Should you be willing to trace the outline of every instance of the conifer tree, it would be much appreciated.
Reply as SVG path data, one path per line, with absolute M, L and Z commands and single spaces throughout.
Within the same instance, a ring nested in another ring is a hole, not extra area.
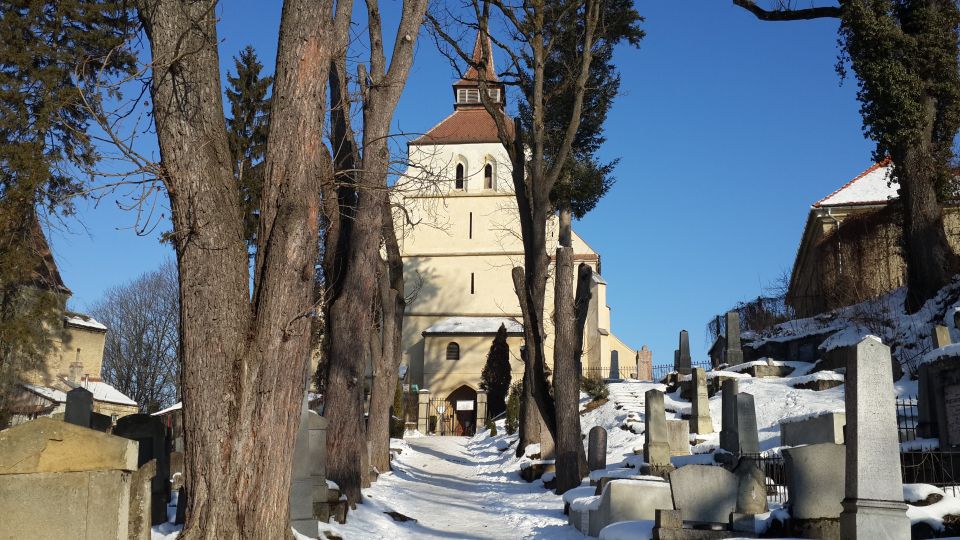
M 234 60 L 236 74 L 227 74 L 228 87 L 226 91 L 231 117 L 227 119 L 228 140 L 234 168 L 234 174 L 240 188 L 241 204 L 245 218 L 244 225 L 247 242 L 252 246 L 255 242 L 260 195 L 262 187 L 263 170 L 258 166 L 263 160 L 266 146 L 269 123 L 270 98 L 268 94 L 273 81 L 271 76 L 261 76 L 262 66 L 253 47 L 247 45 Z
M 38 212 L 73 213 L 72 199 L 82 190 L 82 178 L 72 172 L 90 169 L 99 157 L 86 128 L 92 117 L 79 90 L 97 77 L 108 78 L 132 72 L 135 58 L 125 44 L 133 27 L 123 2 L 108 0 L 67 0 L 57 1 L 21 0 L 0 3 L 0 409 L 6 392 L 22 373 L 41 364 L 53 338 L 50 331 L 60 326 L 67 291 L 57 273 L 39 223 Z
M 509 347 L 507 343 L 507 333 L 505 325 L 501 324 L 491 346 L 481 377 L 480 387 L 488 392 L 488 417 L 493 418 L 504 412 L 506 408 L 506 400 L 511 381 L 511 372 Z

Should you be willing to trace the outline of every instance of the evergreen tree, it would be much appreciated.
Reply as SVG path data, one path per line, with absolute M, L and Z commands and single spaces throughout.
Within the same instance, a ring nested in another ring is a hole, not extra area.
M 271 76 L 261 77 L 262 66 L 253 47 L 248 45 L 234 59 L 236 75 L 227 74 L 228 87 L 225 92 L 230 106 L 231 117 L 227 119 L 228 140 L 232 157 L 235 177 L 240 187 L 241 204 L 244 212 L 244 227 L 248 245 L 254 245 L 258 224 L 259 204 L 263 180 L 263 171 L 258 165 L 263 161 L 269 124 L 270 97 L 268 97 L 273 80 Z
M 72 198 L 81 191 L 82 181 L 72 171 L 91 169 L 99 157 L 86 129 L 92 117 L 80 91 L 102 80 L 133 72 L 136 60 L 126 43 L 134 28 L 123 2 L 108 0 L 18 0 L 0 2 L 0 409 L 11 385 L 24 372 L 41 363 L 52 341 L 51 330 L 62 326 L 60 319 L 68 292 L 57 274 L 39 224 L 38 212 L 43 210 L 68 214 L 73 213 Z M 87 94 L 87 98 L 95 100 L 100 96 Z
M 507 343 L 507 333 L 505 325 L 501 324 L 491 346 L 481 377 L 480 387 L 488 392 L 488 414 L 491 419 L 506 411 L 506 400 L 511 381 L 511 372 L 509 347 Z

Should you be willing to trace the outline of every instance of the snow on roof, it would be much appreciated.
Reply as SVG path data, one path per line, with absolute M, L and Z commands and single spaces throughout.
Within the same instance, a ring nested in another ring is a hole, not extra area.
M 137 406 L 136 402 L 121 392 L 105 382 L 87 380 L 75 385 L 85 388 L 93 394 L 94 400 L 126 405 Z
M 892 178 L 893 167 L 889 159 L 874 165 L 826 197 L 812 205 L 816 208 L 839 206 L 877 204 L 882 204 L 898 198 L 898 185 Z
M 62 403 L 66 403 L 66 395 L 63 391 L 48 387 L 29 384 L 23 384 L 22 386 L 31 391 L 43 397 L 55 402 Z
M 107 327 L 92 317 L 83 314 L 75 313 L 70 313 L 65 316 L 65 322 L 70 325 L 88 328 L 103 331 L 107 331 Z
M 159 416 L 167 414 L 182 409 L 182 402 L 177 402 L 177 403 L 165 409 L 152 413 L 153 416 Z
M 523 325 L 512 318 L 506 317 L 451 317 L 437 322 L 423 331 L 423 335 L 430 334 L 495 334 L 499 329 L 501 325 L 505 325 L 508 333 L 513 334 L 519 334 L 523 332 Z

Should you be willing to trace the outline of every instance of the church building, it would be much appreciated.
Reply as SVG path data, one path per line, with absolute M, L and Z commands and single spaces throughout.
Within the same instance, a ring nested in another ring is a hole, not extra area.
M 408 302 L 403 323 L 402 350 L 409 383 L 451 403 L 475 400 L 486 358 L 494 337 L 502 324 L 507 330 L 514 381 L 522 380 L 523 368 L 519 353 L 523 340 L 522 316 L 511 278 L 512 267 L 524 264 L 521 232 L 508 155 L 499 140 L 494 120 L 480 102 L 479 73 L 472 67 L 453 86 L 453 112 L 421 136 L 408 143 L 408 168 L 394 191 L 395 202 L 405 210 L 396 225 L 403 261 Z M 612 371 L 626 376 L 635 371 L 636 352 L 611 332 L 611 313 L 606 301 L 607 284 L 601 276 L 600 255 L 574 231 L 575 265 L 584 262 L 593 268 L 592 298 L 584 335 L 583 372 L 608 377 Z M 545 317 L 547 365 L 552 365 L 553 280 L 547 282 Z M 503 110 L 505 89 L 490 64 L 485 75 L 491 99 L 498 103 L 508 126 L 514 125 Z M 552 255 L 557 247 L 556 222 L 549 227 L 547 251 Z M 473 55 L 479 60 L 482 48 L 478 36 Z

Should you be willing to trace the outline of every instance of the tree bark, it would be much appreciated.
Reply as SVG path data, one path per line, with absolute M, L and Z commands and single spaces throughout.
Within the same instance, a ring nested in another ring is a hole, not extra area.
M 572 215 L 569 208 L 562 208 L 560 212 L 559 227 L 560 244 L 556 251 L 554 293 L 554 368 L 553 383 L 556 419 L 556 492 L 560 494 L 580 485 L 587 468 L 582 439 L 579 409 L 579 357 L 582 351 L 582 326 L 579 327 L 580 337 L 576 336 L 578 328 L 573 287 L 573 251 L 571 239 L 571 227 Z M 578 286 L 576 291 L 582 294 L 582 287 Z
M 307 373 L 313 270 L 318 254 L 319 179 L 329 172 L 329 164 L 321 138 L 325 100 L 324 91 L 332 44 L 328 31 L 331 3 L 290 0 L 284 4 L 278 48 L 277 69 L 252 298 L 240 198 L 232 172 L 222 107 L 214 4 L 161 0 L 140 2 L 138 11 L 151 45 L 153 106 L 164 176 L 170 200 L 180 278 L 183 365 L 182 382 L 186 477 L 189 492 L 187 522 L 180 538 L 290 538 L 288 499 L 293 445 Z
M 907 275 L 907 292 L 906 309 L 911 313 L 918 311 L 926 301 L 934 297 L 942 287 L 949 283 L 957 267 L 957 257 L 947 240 L 944 226 L 942 209 L 938 196 L 938 189 L 941 182 L 927 141 L 931 140 L 936 110 L 934 99 L 928 96 L 924 103 L 927 114 L 928 135 L 920 144 L 906 145 L 893 151 L 894 172 L 900 186 L 900 199 L 902 219 L 902 235 Z

